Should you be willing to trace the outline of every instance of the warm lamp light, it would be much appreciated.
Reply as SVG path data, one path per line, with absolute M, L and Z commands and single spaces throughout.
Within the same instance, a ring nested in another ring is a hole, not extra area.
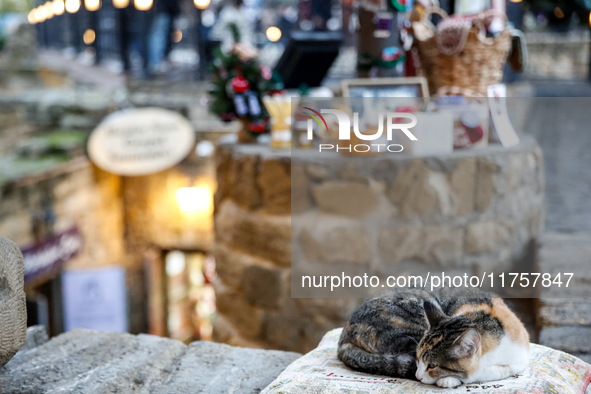
M 116 8 L 121 9 L 126 8 L 129 4 L 129 0 L 113 0 L 113 6 Z
M 35 17 L 35 8 L 28 13 L 28 14 L 27 18 L 29 23 L 32 24 L 36 24 L 37 22 L 37 21 Z
M 278 27 L 274 26 L 270 26 L 266 31 L 266 35 L 268 39 L 272 42 L 276 42 L 277 41 L 281 38 L 282 34 L 281 30 Z
M 54 15 L 58 15 L 58 16 L 63 14 L 65 9 L 64 0 L 54 0 L 52 3 L 52 10 L 54 14 Z
M 136 9 L 143 11 L 146 11 L 152 8 L 153 0 L 134 0 L 134 4 Z
M 53 18 L 54 15 L 51 1 L 47 1 L 47 2 L 42 5 L 42 6 L 45 10 L 46 14 L 46 19 L 50 19 Z
M 194 5 L 199 9 L 206 9 L 210 4 L 211 0 L 194 0 Z
M 39 19 L 40 22 L 42 22 L 46 20 L 48 16 L 46 8 L 42 5 L 41 4 L 38 8 L 38 9 L 40 13 L 39 15 L 40 15 L 38 19 Z
M 211 190 L 207 187 L 202 186 L 198 187 L 190 187 L 177 189 L 176 198 L 180 209 L 185 212 L 193 212 L 203 214 L 209 214 L 213 213 L 213 196 Z
M 101 4 L 100 0 L 85 0 L 85 8 L 89 11 L 96 11 L 100 8 Z
M 80 0 L 65 0 L 65 8 L 68 13 L 76 13 L 80 8 L 81 4 Z
M 90 44 L 94 43 L 95 39 L 96 39 L 96 35 L 95 31 L 91 29 L 87 29 L 83 35 L 83 40 L 86 45 L 90 45 Z
M 35 19 L 37 23 L 43 22 L 45 19 L 45 14 L 42 9 L 42 7 L 38 7 L 33 10 L 34 16 Z

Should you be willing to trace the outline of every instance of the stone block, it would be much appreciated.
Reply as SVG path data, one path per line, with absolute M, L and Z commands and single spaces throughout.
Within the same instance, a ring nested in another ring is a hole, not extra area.
M 64 129 L 90 129 L 94 127 L 98 124 L 94 116 L 83 114 L 70 113 L 62 115 L 59 121 L 59 126 Z
M 279 215 L 289 215 L 291 211 L 291 165 L 290 161 L 283 159 L 268 159 L 260 161 L 257 184 L 261 192 L 263 209 L 266 212 Z
M 281 266 L 289 267 L 291 262 L 291 217 L 270 215 L 245 211 L 230 201 L 224 201 L 218 208 L 218 212 L 215 218 L 215 233 L 217 238 L 238 250 L 263 258 Z
M 549 326 L 541 329 L 539 335 L 539 344 L 550 347 L 570 353 L 591 353 L 591 327 L 587 326 Z
M 432 213 L 437 212 L 440 205 L 440 200 L 436 191 L 429 183 L 430 173 L 432 173 L 424 162 L 419 159 L 414 159 L 410 164 L 405 167 L 400 169 L 396 177 L 388 189 L 388 197 L 393 205 L 397 207 L 400 216 L 407 219 Z
M 248 338 L 255 338 L 260 334 L 263 311 L 246 302 L 249 297 L 244 297 L 240 294 L 225 286 L 218 280 L 214 282 L 214 287 L 216 295 L 216 302 L 217 310 L 227 318 L 233 325 L 239 333 Z
M 250 394 L 259 393 L 278 376 L 281 371 L 301 355 L 296 353 L 235 347 L 207 341 L 198 341 L 186 346 L 180 341 L 148 335 L 136 336 L 124 333 L 98 332 L 87 330 L 74 330 L 54 338 L 38 347 L 20 352 L 0 372 L 3 392 L 23 394 L 67 391 L 74 394 L 115 392 L 126 394 L 137 393 L 141 394 L 200 393 L 223 394 L 231 392 Z
M 298 358 L 300 354 L 273 350 L 251 349 L 236 347 L 204 341 L 198 341 L 191 344 L 170 375 L 164 383 L 150 391 L 155 394 L 184 393 L 194 392 L 198 393 L 225 394 L 231 392 L 249 394 L 258 394 L 280 374 L 287 366 Z
M 553 299 L 543 298 L 539 309 L 538 316 L 539 325 L 543 327 L 550 326 L 559 326 L 563 325 L 570 326 L 591 326 L 591 302 L 584 299 Z
M 5 217 L 4 215 L 0 216 L 0 234 L 10 238 L 19 244 L 24 246 L 32 244 L 34 240 L 32 233 L 32 219 L 29 212 L 25 209 L 9 213 Z
M 474 210 L 475 189 L 476 179 L 476 158 L 466 158 L 466 159 L 459 161 L 455 169 L 449 176 L 449 181 L 451 198 L 452 212 L 455 216 L 463 216 L 469 214 Z
M 26 338 L 25 342 L 19 351 L 24 351 L 32 349 L 44 344 L 48 341 L 48 335 L 45 326 L 41 325 L 32 326 L 27 328 L 26 334 Z
M 591 354 L 574 354 L 572 355 L 578 358 L 589 364 L 591 364 Z M 591 384 L 587 389 L 586 394 L 591 394 Z
M 299 241 L 306 259 L 311 262 L 316 262 L 332 264 L 335 263 L 350 263 L 363 265 L 369 263 L 372 254 L 370 238 L 364 226 L 358 222 L 347 218 L 341 218 L 330 215 L 317 214 L 313 219 L 309 217 L 307 222 L 303 223 L 298 220 L 298 225 L 302 227 Z
M 218 241 L 214 246 L 213 253 L 216 260 L 216 268 L 217 276 L 222 280 L 224 284 L 240 291 L 242 290 L 241 279 L 245 268 L 254 265 L 268 265 L 273 263 L 233 249 L 226 244 Z
M 265 348 L 264 343 L 244 338 L 237 330 L 233 323 L 223 314 L 218 311 L 216 314 L 213 324 L 213 341 L 220 343 L 225 343 L 232 346 L 235 346 L 251 348 Z
M 352 182 L 328 181 L 312 188 L 312 194 L 316 204 L 322 212 L 349 217 L 362 217 L 373 211 L 378 209 L 381 201 L 379 191 L 367 184 Z
M 299 315 L 307 316 L 312 319 L 321 319 L 331 323 L 337 326 L 343 326 L 356 308 L 361 304 L 362 300 L 347 298 L 298 298 L 294 300 L 298 310 L 295 312 Z
M 421 227 L 394 227 L 388 227 L 379 233 L 378 245 L 382 262 L 387 265 L 399 262 L 403 260 L 417 258 L 420 253 L 422 245 L 423 236 Z
M 476 222 L 468 224 L 465 235 L 464 244 L 464 250 L 468 253 L 476 254 L 481 253 L 493 252 L 501 246 L 506 246 L 509 242 L 511 238 L 511 234 L 507 225 L 503 222 L 491 221 L 485 222 Z
M 476 190 L 475 193 L 475 209 L 482 212 L 490 208 L 495 192 L 495 176 L 499 169 L 497 165 L 488 158 L 480 157 L 477 162 Z
M 309 188 L 310 184 L 307 177 L 303 166 L 299 165 L 293 165 L 291 169 L 291 209 L 294 214 L 302 213 L 311 208 L 312 202 Z
M 223 146 L 218 146 L 215 151 L 214 157 L 214 161 L 216 169 L 217 183 L 217 187 L 214 198 L 214 204 L 216 208 L 225 198 L 229 198 L 232 192 L 233 184 L 231 176 L 232 174 L 232 151 Z
M 318 181 L 320 181 L 328 179 L 330 175 L 329 170 L 325 167 L 321 165 L 317 164 L 308 164 L 305 168 L 306 174 L 312 179 Z
M 253 305 L 265 308 L 278 308 L 282 305 L 284 293 L 283 291 L 286 281 L 286 274 L 283 270 L 270 266 L 253 265 L 244 269 L 242 277 L 242 286 L 246 300 Z
M 248 210 L 253 210 L 259 207 L 261 203 L 260 191 L 256 182 L 258 170 L 259 161 L 257 157 L 246 156 L 242 156 L 235 159 L 232 165 L 231 180 L 232 186 L 230 194 L 235 203 Z
M 293 351 L 302 351 L 300 347 L 303 341 L 304 331 L 304 326 L 306 323 L 306 318 L 295 316 L 286 316 L 281 314 L 267 313 L 265 315 L 263 329 L 263 339 L 272 346 L 286 350 Z
M 427 264 L 432 264 L 444 267 L 457 267 L 462 265 L 462 256 L 463 230 L 457 227 L 433 226 L 424 226 L 420 227 L 406 226 L 389 226 L 379 233 L 378 245 L 382 262 L 387 265 L 393 264 L 405 260 L 417 259 Z
M 424 226 L 422 231 L 423 241 L 423 248 L 419 254 L 421 260 L 426 263 L 435 263 L 443 267 L 457 267 L 462 265 L 463 229 L 458 227 L 432 226 Z

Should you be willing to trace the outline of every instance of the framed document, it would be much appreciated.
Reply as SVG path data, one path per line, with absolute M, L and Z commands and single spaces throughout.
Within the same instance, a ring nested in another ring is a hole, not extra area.
M 407 78 L 378 78 L 346 79 L 341 82 L 342 93 L 343 97 L 369 97 L 376 98 L 380 97 L 387 98 L 425 98 L 429 97 L 429 92 L 426 78 L 422 77 L 409 77 Z

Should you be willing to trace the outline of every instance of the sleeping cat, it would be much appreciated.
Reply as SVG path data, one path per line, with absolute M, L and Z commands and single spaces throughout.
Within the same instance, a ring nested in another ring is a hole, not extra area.
M 462 384 L 502 379 L 523 371 L 529 363 L 529 335 L 521 322 L 502 300 L 493 294 L 476 291 L 453 292 L 447 289 L 434 293 L 417 289 L 387 291 L 365 301 L 353 314 L 343 330 L 339 341 L 338 358 L 350 368 L 370 373 L 406 378 L 415 378 L 426 384 L 435 384 L 440 387 L 455 387 Z

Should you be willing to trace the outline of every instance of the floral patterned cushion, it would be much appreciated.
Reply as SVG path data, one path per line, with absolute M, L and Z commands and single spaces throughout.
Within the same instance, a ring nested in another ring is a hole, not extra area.
M 337 357 L 337 344 L 342 329 L 334 329 L 326 334 L 317 348 L 295 361 L 273 382 L 261 394 L 298 394 L 302 393 L 327 394 L 439 394 L 443 392 L 451 394 L 462 393 L 527 394 L 531 393 L 542 394 L 550 393 L 557 394 L 583 394 L 591 380 L 591 365 L 569 354 L 536 344 L 531 345 L 529 366 L 523 373 L 501 380 L 474 384 L 462 385 L 454 389 L 442 389 L 435 386 L 422 384 L 417 381 L 373 375 L 353 371 L 340 362 Z

